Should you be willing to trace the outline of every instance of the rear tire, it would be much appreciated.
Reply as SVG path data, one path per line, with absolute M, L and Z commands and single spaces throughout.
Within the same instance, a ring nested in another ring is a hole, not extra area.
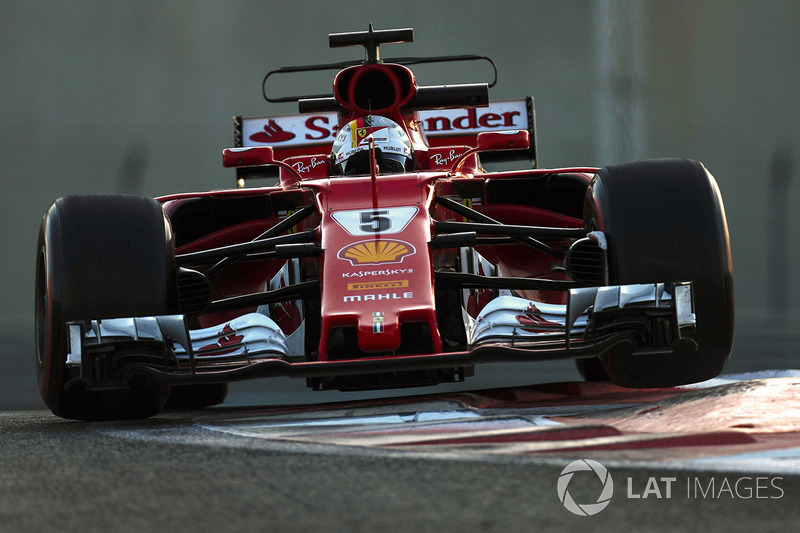
M 616 384 L 628 387 L 651 387 L 672 386 L 702 381 L 717 376 L 722 370 L 732 350 L 734 331 L 734 306 L 733 277 L 728 229 L 722 200 L 716 181 L 701 163 L 687 160 L 655 160 L 637 162 L 603 168 L 597 174 L 587 192 L 584 213 L 586 228 L 604 231 L 608 244 L 608 283 L 614 285 L 657 282 L 692 281 L 697 326 L 695 339 L 699 349 L 683 351 L 668 355 L 634 355 L 627 351 L 612 351 L 600 356 L 601 366 Z
M 129 388 L 114 390 L 86 390 L 82 385 L 66 390 L 65 385 L 77 370 L 69 368 L 66 363 L 69 342 L 66 322 L 72 320 L 163 315 L 175 312 L 175 272 L 173 239 L 166 215 L 158 202 L 149 198 L 120 195 L 65 196 L 55 202 L 44 216 L 39 235 L 36 274 L 35 332 L 37 377 L 42 398 L 54 414 L 71 419 L 94 420 L 145 418 L 157 414 L 167 398 L 170 388 L 141 379 L 131 383 Z

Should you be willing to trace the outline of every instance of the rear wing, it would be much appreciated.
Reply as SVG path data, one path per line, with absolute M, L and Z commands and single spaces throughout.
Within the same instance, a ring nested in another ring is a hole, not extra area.
M 431 110 L 419 110 L 418 117 L 431 148 L 452 147 L 475 147 L 477 134 L 483 132 L 514 130 L 528 130 L 530 138 L 530 149 L 522 151 L 488 152 L 481 155 L 482 161 L 529 161 L 533 168 L 537 168 L 537 154 L 535 112 L 533 96 L 521 99 L 494 101 L 485 107 Z M 305 161 L 317 161 L 319 166 L 330 151 L 338 129 L 338 114 L 334 111 L 265 117 L 244 118 L 239 116 L 233 118 L 235 147 L 273 146 L 276 159 L 301 158 Z M 237 168 L 237 178 L 277 177 L 277 167 L 259 168 Z M 321 176 L 319 172 L 311 172 L 309 177 Z M 327 172 L 327 168 L 317 170 Z

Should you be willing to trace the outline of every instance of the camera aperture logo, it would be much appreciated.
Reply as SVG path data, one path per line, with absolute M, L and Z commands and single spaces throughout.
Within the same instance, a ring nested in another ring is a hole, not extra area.
M 614 487 L 612 477 L 606 468 L 601 464 L 595 461 L 587 459 L 581 459 L 571 463 L 563 469 L 558 479 L 557 488 L 559 499 L 566 509 L 579 516 L 591 516 L 597 514 L 606 508 L 612 499 Z M 595 503 L 576 503 L 568 489 L 575 473 L 582 471 L 593 471 L 602 487 Z

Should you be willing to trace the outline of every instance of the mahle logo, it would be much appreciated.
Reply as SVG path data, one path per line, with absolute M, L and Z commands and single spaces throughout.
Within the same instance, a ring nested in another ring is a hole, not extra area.
M 603 465 L 595 461 L 587 459 L 583 459 L 572 462 L 563 469 L 558 480 L 557 489 L 559 499 L 566 509 L 579 516 L 591 516 L 597 514 L 607 507 L 613 495 L 613 481 L 610 474 Z M 576 503 L 568 489 L 575 473 L 581 471 L 591 471 L 595 473 L 602 487 L 595 503 Z

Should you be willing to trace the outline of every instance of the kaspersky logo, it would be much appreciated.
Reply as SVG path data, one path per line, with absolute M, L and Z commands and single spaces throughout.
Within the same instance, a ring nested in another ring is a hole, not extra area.
M 383 264 L 384 263 L 397 263 L 402 262 L 405 257 L 412 255 L 416 252 L 414 246 L 409 243 L 403 241 L 390 239 L 373 239 L 358 242 L 343 248 L 338 252 L 337 257 L 340 259 L 349 261 L 353 266 Z

